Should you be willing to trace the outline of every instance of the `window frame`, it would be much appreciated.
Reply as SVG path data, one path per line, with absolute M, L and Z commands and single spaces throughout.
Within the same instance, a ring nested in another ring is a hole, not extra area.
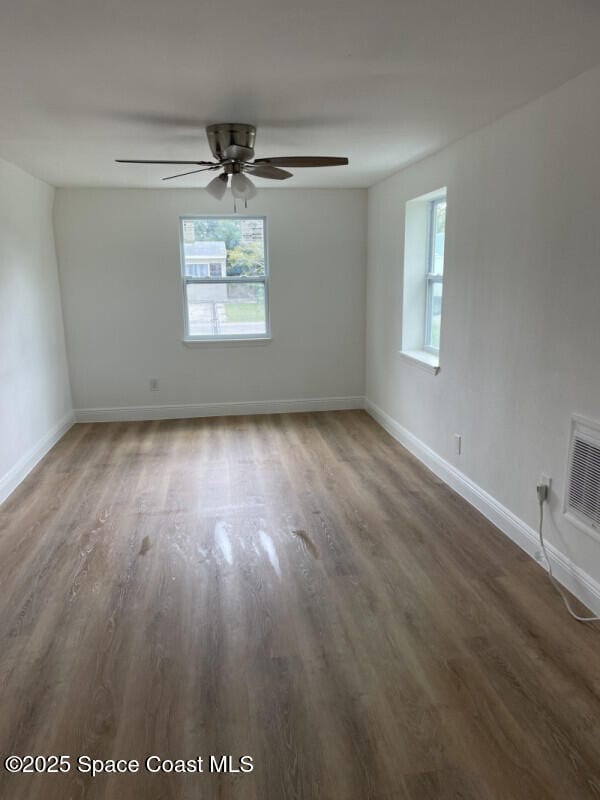
M 432 346 L 432 315 L 433 297 L 435 284 L 442 284 L 442 295 L 441 302 L 443 306 L 443 292 L 444 274 L 434 272 L 435 252 L 435 217 L 436 209 L 441 203 L 445 203 L 447 208 L 447 199 L 445 194 L 429 200 L 427 242 L 427 257 L 425 277 L 426 284 L 425 289 L 426 306 L 425 311 L 425 326 L 423 350 L 439 357 L 439 347 Z M 444 227 L 444 262 L 445 260 L 445 241 L 446 231 Z
M 270 276 L 269 263 L 267 218 L 265 215 L 223 214 L 204 214 L 200 215 L 185 215 L 179 216 L 180 269 L 183 311 L 183 342 L 190 342 L 262 341 L 271 339 L 269 291 L 269 280 Z M 197 278 L 185 276 L 184 221 L 207 220 L 209 219 L 227 219 L 242 220 L 247 219 L 262 220 L 263 226 L 263 239 L 265 263 L 265 274 L 258 276 L 223 276 L 216 278 Z M 262 283 L 264 287 L 265 317 L 265 332 L 261 334 L 223 334 L 206 336 L 192 335 L 189 329 L 189 307 L 187 297 L 187 286 L 191 284 L 206 284 L 213 285 L 224 284 Z

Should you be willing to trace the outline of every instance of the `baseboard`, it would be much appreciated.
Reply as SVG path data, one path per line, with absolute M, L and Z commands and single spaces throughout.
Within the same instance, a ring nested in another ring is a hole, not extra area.
M 364 405 L 368 413 L 395 439 L 414 455 L 442 480 L 472 505 L 531 557 L 535 559 L 539 549 L 538 535 L 536 531 L 454 466 L 441 457 L 419 439 L 367 398 Z M 596 614 L 600 614 L 600 584 L 552 544 L 547 543 L 546 547 L 551 561 L 555 577 L 587 607 Z
M 364 396 L 313 398 L 267 401 L 233 402 L 206 404 L 188 404 L 116 407 L 75 409 L 76 422 L 101 422 L 173 419 L 218 416 L 246 415 L 360 409 L 364 408 Z
M 0 503 L 4 502 L 37 464 L 74 424 L 75 418 L 73 412 L 69 412 L 14 464 L 12 468 L 0 478 Z

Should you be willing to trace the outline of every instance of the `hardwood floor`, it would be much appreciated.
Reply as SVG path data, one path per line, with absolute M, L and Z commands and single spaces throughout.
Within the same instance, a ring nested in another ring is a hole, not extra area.
M 76 425 L 0 509 L 0 753 L 69 755 L 73 766 L 68 774 L 11 775 L 0 768 L 0 797 L 12 800 L 198 800 L 450 800 L 571 800 L 600 797 L 600 638 L 598 630 L 571 621 L 540 568 L 407 453 L 362 411 L 254 417 Z M 213 755 L 252 756 L 255 771 L 244 774 L 150 774 L 142 763 L 150 753 L 167 760 Z M 140 760 L 138 774 L 92 776 L 75 770 L 78 755 Z

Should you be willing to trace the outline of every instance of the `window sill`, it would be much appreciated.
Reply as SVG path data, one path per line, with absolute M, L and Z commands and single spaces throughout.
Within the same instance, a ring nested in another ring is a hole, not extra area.
M 422 369 L 434 375 L 438 374 L 440 370 L 439 361 L 439 357 L 426 351 L 418 350 L 411 350 L 409 351 L 399 351 L 400 357 L 408 363 L 414 366 Z
M 210 346 L 208 347 L 223 346 L 236 347 L 240 346 L 267 345 L 272 341 L 272 337 L 268 336 L 263 337 L 231 339 L 225 338 L 203 339 L 182 339 L 182 344 L 186 347 L 197 347 Z

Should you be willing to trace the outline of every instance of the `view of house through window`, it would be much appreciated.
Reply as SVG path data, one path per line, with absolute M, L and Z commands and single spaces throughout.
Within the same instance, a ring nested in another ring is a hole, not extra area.
M 186 339 L 241 338 L 265 338 L 269 335 L 268 312 L 268 272 L 266 254 L 265 219 L 261 217 L 189 217 L 181 219 L 181 262 L 185 310 Z
M 426 286 L 425 349 L 435 353 L 439 353 L 442 306 L 445 232 L 446 212 L 446 197 L 440 197 L 430 201 L 430 208 L 428 230 L 428 242 L 426 274 Z

